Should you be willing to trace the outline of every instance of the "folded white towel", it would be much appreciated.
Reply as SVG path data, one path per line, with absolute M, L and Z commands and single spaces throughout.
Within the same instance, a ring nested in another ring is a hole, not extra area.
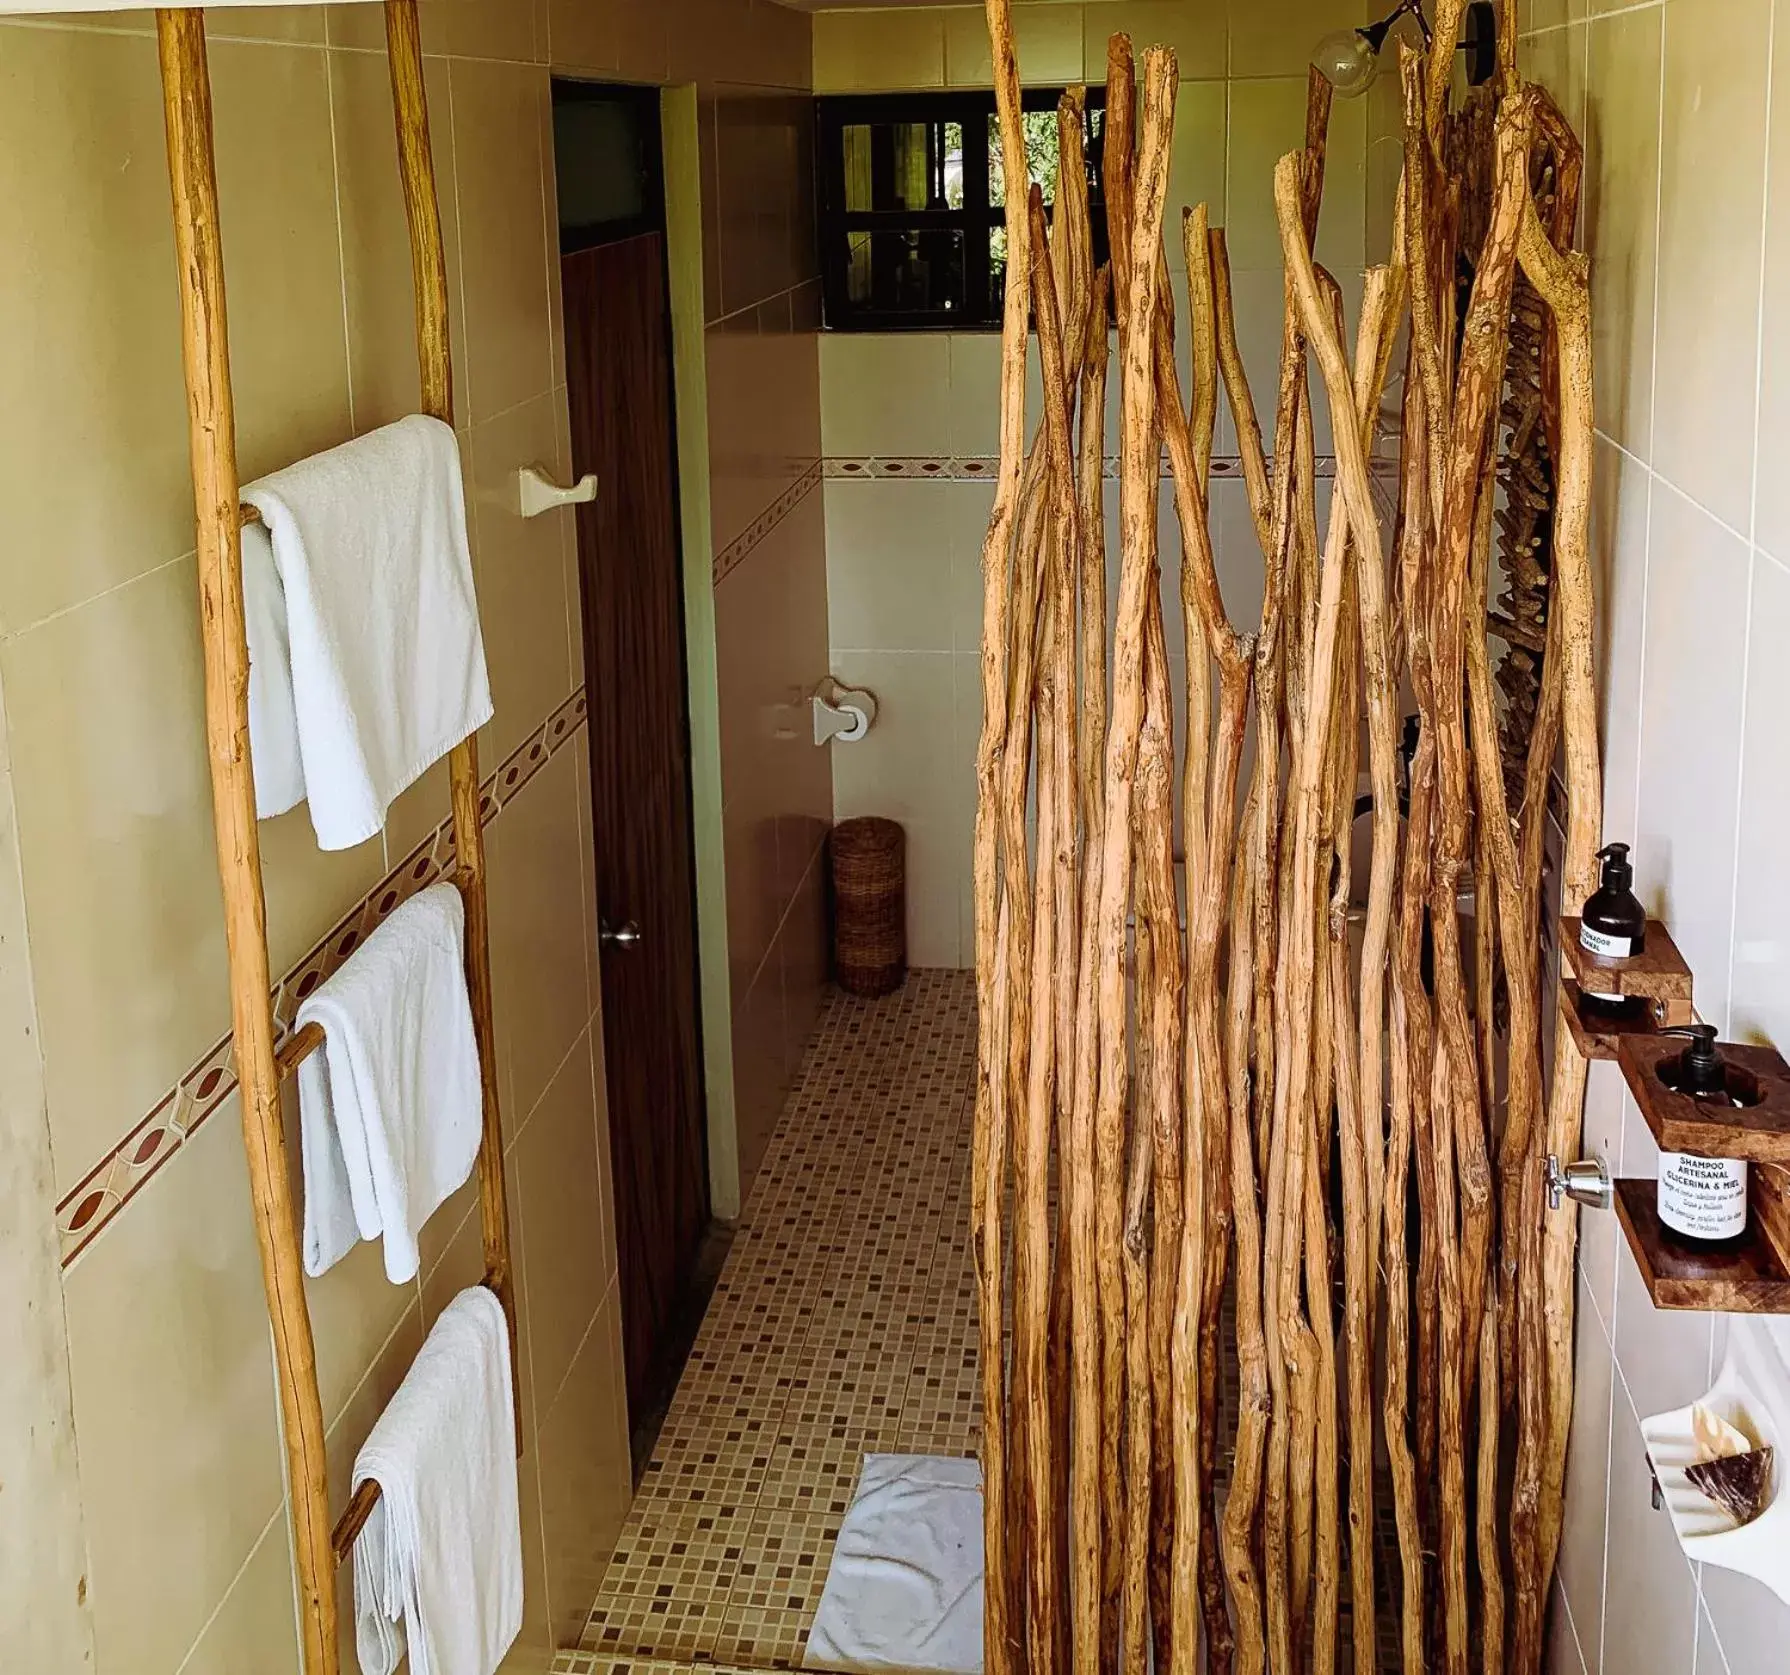
M 258 818 L 265 820 L 286 812 L 305 799 L 305 783 L 294 700 L 284 591 L 280 584 L 272 540 L 264 524 L 244 523 L 241 536 L 247 639 L 250 657 L 249 718 Z
M 271 537 L 273 568 L 250 562 L 250 537 L 245 529 L 245 594 L 252 687 L 260 670 L 262 706 L 251 703 L 251 745 L 257 777 L 270 780 L 256 800 L 264 817 L 296 803 L 273 667 L 287 664 L 303 784 L 320 846 L 327 850 L 353 847 L 381 829 L 390 801 L 493 714 L 474 591 L 458 444 L 450 426 L 415 414 L 245 486 L 241 497 L 261 513 Z M 277 603 L 264 598 L 275 572 L 281 596 Z
M 354 1548 L 356 1642 L 362 1675 L 391 1675 L 408 1646 L 411 1675 L 492 1675 L 521 1630 L 523 1578 L 509 1337 L 502 1306 L 482 1285 L 465 1290 L 443 1310 L 410 1371 L 356 1458 L 354 1482 L 376 1481 L 382 1493 Z
M 463 964 L 464 904 L 457 888 L 444 880 L 402 904 L 341 967 L 301 1004 L 296 1022 L 321 1024 L 326 1042 L 298 1067 L 305 1199 L 304 1254 L 307 1273 L 317 1276 L 338 1262 L 359 1239 L 383 1238 L 386 1273 L 393 1283 L 407 1283 L 419 1269 L 416 1235 L 431 1213 L 471 1175 L 480 1142 L 482 1115 L 480 1066 Z
M 957 1458 L 866 1454 L 860 1480 L 843 1522 L 803 1659 L 807 1669 L 950 1672 L 954 1675 L 978 1675 L 983 1667 L 984 1560 L 981 1479 L 977 1461 Z

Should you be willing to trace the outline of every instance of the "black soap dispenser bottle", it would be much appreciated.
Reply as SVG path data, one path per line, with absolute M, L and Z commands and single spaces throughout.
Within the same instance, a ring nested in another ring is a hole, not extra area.
M 1734 1240 L 1745 1232 L 1748 1218 L 1748 1164 L 1741 1160 L 1662 1151 L 1659 1160 L 1656 1207 L 1661 1224 L 1684 1237 L 1704 1244 Z M 1699 1024 L 1661 1032 L 1685 1037 L 1689 1043 L 1681 1055 L 1661 1062 L 1657 1074 L 1669 1087 L 1702 1103 L 1730 1109 L 1740 1104 L 1728 1087 L 1727 1068 L 1717 1048 L 1717 1031 L 1713 1025 Z
M 1633 873 L 1628 844 L 1615 842 L 1598 852 L 1603 865 L 1600 886 L 1583 904 L 1579 935 L 1580 947 L 1603 958 L 1631 958 L 1643 952 L 1647 913 L 1633 891 Z M 1603 1013 L 1643 1011 L 1646 1003 L 1631 1001 L 1618 993 L 1585 989 L 1585 999 Z

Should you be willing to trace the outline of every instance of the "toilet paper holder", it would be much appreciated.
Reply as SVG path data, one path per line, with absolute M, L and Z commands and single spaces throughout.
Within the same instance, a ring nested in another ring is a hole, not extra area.
M 848 688 L 829 676 L 822 680 L 810 694 L 813 716 L 814 742 L 817 747 L 831 742 L 850 743 L 863 739 L 876 719 L 877 705 L 874 695 L 866 691 Z

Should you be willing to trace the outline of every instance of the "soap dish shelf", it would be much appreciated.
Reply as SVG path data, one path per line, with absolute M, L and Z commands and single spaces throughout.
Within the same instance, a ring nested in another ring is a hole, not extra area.
M 1790 1369 L 1762 1323 L 1741 1319 L 1730 1322 L 1727 1354 L 1717 1380 L 1698 1403 L 1737 1427 L 1755 1444 L 1774 1447 L 1772 1497 L 1758 1517 L 1736 1528 L 1730 1515 L 1690 1484 L 1685 1469 L 1696 1461 L 1691 1406 L 1642 1420 L 1641 1428 L 1650 1461 L 1676 1535 L 1688 1558 L 1752 1576 L 1790 1604 L 1790 1493 L 1786 1493 L 1787 1469 L 1786 1446 L 1790 1439 Z

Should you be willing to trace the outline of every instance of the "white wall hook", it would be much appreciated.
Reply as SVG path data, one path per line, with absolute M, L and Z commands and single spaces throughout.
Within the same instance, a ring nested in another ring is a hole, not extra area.
M 586 475 L 571 487 L 560 487 L 537 466 L 525 466 L 517 472 L 519 508 L 523 517 L 532 518 L 559 507 L 588 503 L 595 500 L 598 489 L 598 477 L 594 473 Z
M 811 695 L 814 725 L 814 742 L 818 747 L 829 742 L 852 743 L 864 738 L 875 720 L 877 711 L 876 699 L 869 692 L 846 688 L 829 676 L 821 681 Z

